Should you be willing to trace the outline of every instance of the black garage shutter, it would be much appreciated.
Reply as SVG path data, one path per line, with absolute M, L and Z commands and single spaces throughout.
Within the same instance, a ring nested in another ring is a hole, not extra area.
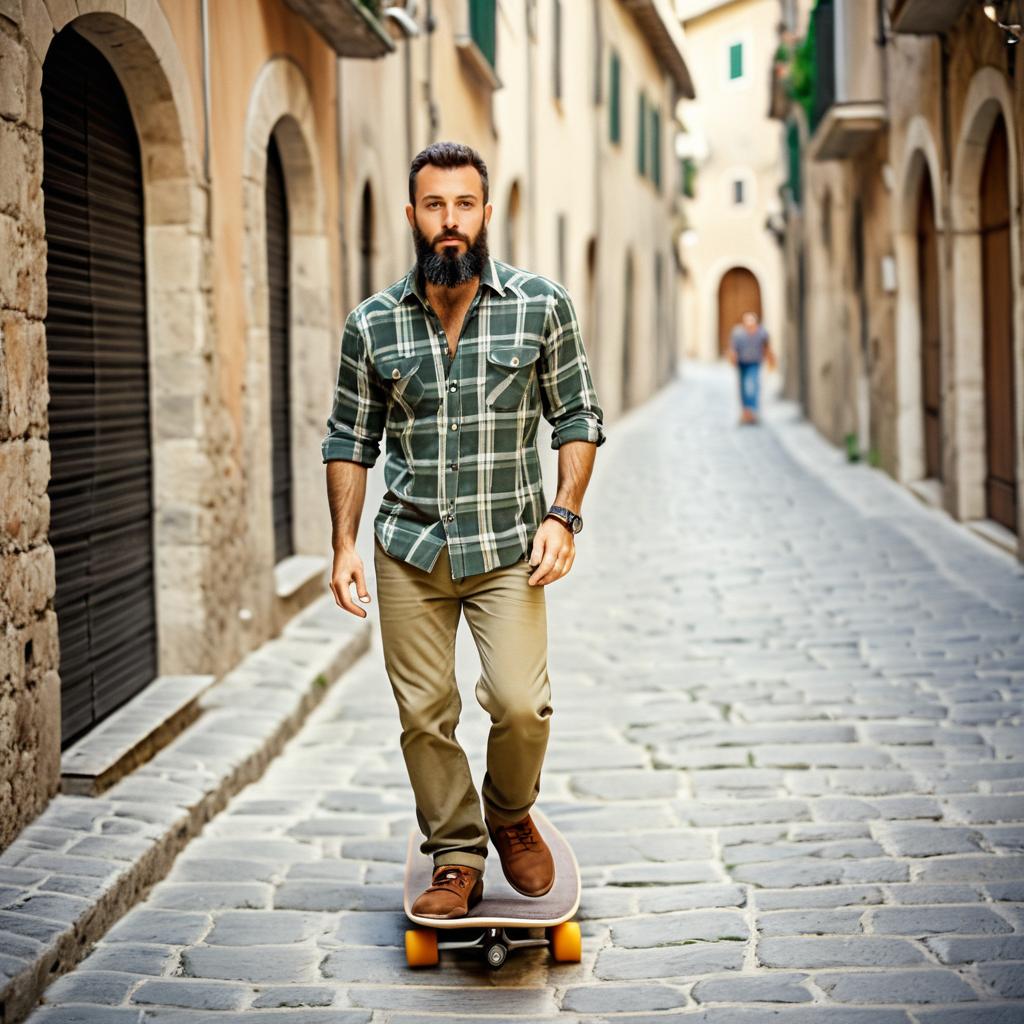
M 292 520 L 292 486 L 289 312 L 289 226 L 283 167 L 277 145 L 272 135 L 268 148 L 265 198 L 268 271 L 269 317 L 270 419 L 272 439 L 272 494 L 275 562 L 294 554 Z
M 141 163 L 138 142 L 125 94 L 107 61 L 70 27 L 56 37 L 47 54 L 43 77 L 44 202 L 47 244 L 49 417 L 51 457 L 51 541 L 56 557 L 56 607 L 61 652 L 62 742 L 74 740 L 148 684 L 158 673 L 153 568 L 150 426 Z

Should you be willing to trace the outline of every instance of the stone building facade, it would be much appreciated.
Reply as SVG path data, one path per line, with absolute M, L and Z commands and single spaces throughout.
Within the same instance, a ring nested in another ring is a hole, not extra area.
M 770 78 L 779 13 L 777 0 L 688 0 L 680 5 L 698 98 L 683 105 L 682 116 L 688 132 L 699 140 L 695 147 L 696 185 L 685 252 L 692 292 L 687 308 L 687 355 L 704 361 L 725 355 L 730 331 L 748 308 L 758 314 L 780 353 L 786 341 L 782 328 L 783 267 L 778 237 L 770 229 L 781 216 L 779 189 L 785 175 L 780 164 L 780 125 L 768 114 Z
M 877 8 L 844 0 L 819 0 L 786 21 L 772 106 L 791 139 L 786 241 L 788 330 L 796 339 L 785 385 L 824 434 L 858 458 L 866 458 L 989 540 L 1022 557 L 1024 454 L 1024 313 L 1021 300 L 1020 131 L 1023 93 L 1010 34 L 990 19 L 980 3 L 893 0 Z
M 405 212 L 409 159 L 432 139 L 456 138 L 481 150 L 491 170 L 492 252 L 567 283 L 577 301 L 609 420 L 667 381 L 676 360 L 681 202 L 671 168 L 675 101 L 692 92 L 679 25 L 666 0 L 578 4 L 555 0 L 431 0 L 407 7 L 363 0 L 0 0 L 0 248 L 0 467 L 0 849 L 58 792 L 67 751 L 162 678 L 222 675 L 325 589 L 331 541 L 320 448 L 333 393 L 341 325 L 355 303 L 404 274 L 415 258 Z M 615 140 L 610 137 L 613 62 L 619 92 Z

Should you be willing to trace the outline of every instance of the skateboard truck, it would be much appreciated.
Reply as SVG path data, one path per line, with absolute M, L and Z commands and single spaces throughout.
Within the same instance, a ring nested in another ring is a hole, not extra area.
M 483 928 L 470 939 L 439 941 L 436 930 L 420 928 L 407 930 L 405 934 L 405 946 L 407 962 L 411 966 L 432 966 L 439 963 L 439 950 L 482 950 L 488 967 L 498 970 L 505 962 L 511 949 L 550 946 L 553 959 L 564 962 L 579 962 L 581 958 L 581 936 L 579 924 L 573 921 L 568 921 L 546 929 L 545 937 L 516 937 L 503 927 Z
M 404 910 L 414 927 L 405 932 L 406 960 L 411 968 L 439 964 L 439 950 L 480 950 L 490 969 L 501 968 L 512 949 L 549 946 L 553 960 L 560 962 L 580 962 L 582 950 L 580 925 L 571 919 L 579 907 L 581 888 L 578 864 L 568 843 L 541 811 L 534 810 L 534 820 L 552 851 L 556 866 L 554 887 L 541 898 L 525 898 L 499 875 L 493 878 L 482 898 L 465 916 L 452 919 L 433 919 L 412 914 L 411 908 L 418 894 L 430 884 L 434 867 L 431 858 L 419 852 L 421 834 L 414 828 L 409 833 L 404 891 Z

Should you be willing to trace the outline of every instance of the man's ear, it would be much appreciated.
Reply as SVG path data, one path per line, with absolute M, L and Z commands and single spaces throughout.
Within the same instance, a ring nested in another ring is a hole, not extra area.
M 410 204 L 406 203 L 405 206 L 405 210 L 406 216 L 410 226 L 411 227 L 415 226 L 414 213 L 414 207 Z
M 484 221 L 485 225 L 489 225 L 489 223 L 493 210 L 493 206 L 489 201 L 485 206 L 485 216 Z

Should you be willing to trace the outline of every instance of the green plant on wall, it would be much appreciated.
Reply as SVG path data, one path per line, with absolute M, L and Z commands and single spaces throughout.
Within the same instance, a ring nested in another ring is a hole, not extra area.
M 791 65 L 789 80 L 790 97 L 804 109 L 808 124 L 811 124 L 814 98 L 816 67 L 814 37 L 814 12 L 812 14 L 806 37 L 795 49 Z

